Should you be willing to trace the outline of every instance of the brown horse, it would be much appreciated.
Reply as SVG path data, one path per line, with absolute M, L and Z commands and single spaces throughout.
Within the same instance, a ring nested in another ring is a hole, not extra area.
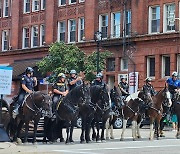
M 150 135 L 149 139 L 152 140 L 154 136 L 153 127 L 153 123 L 156 122 L 156 129 L 155 127 L 157 134 L 157 140 L 159 137 L 159 131 L 160 121 L 162 117 L 163 109 L 162 105 L 163 103 L 167 103 L 169 107 L 172 104 L 170 96 L 170 93 L 167 87 L 164 88 L 164 89 L 160 91 L 154 96 L 152 98 L 151 104 L 149 105 L 146 113 L 148 115 L 150 119 Z
M 11 135 L 12 135 L 14 141 L 21 143 L 20 136 L 20 132 L 25 122 L 25 130 L 24 139 L 24 143 L 28 142 L 27 141 L 29 127 L 29 123 L 32 119 L 34 122 L 34 129 L 33 143 L 37 143 L 36 142 L 37 124 L 42 116 L 46 116 L 47 115 L 52 116 L 51 111 L 51 106 L 52 100 L 50 96 L 43 93 L 39 91 L 37 91 L 27 96 L 23 103 L 22 108 L 19 109 L 19 115 L 14 119 L 13 120 L 12 113 L 14 103 L 13 105 L 13 102 L 10 106 L 10 112 L 11 118 L 9 130 Z
M 175 96 L 174 109 L 175 113 L 177 116 L 178 124 L 178 128 L 176 136 L 177 139 L 180 139 L 180 94 L 178 93 L 176 93 Z
M 131 95 L 126 98 L 127 103 L 126 104 L 122 109 L 123 123 L 123 127 L 120 140 L 124 140 L 124 133 L 126 129 L 127 121 L 130 120 L 132 121 L 132 134 L 133 140 L 136 140 L 137 136 L 139 139 L 140 137 L 139 129 L 138 129 L 142 118 L 141 119 L 141 114 L 142 114 L 144 110 L 143 111 L 144 107 L 144 102 L 140 97 L 139 99 L 138 94 L 141 92 L 136 92 L 138 93 L 135 93 Z

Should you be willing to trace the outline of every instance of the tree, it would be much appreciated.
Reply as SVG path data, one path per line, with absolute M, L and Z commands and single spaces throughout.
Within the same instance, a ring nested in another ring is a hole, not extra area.
M 49 53 L 48 56 L 44 57 L 38 64 L 38 67 L 40 71 L 44 74 L 45 74 L 48 72 L 53 72 L 53 76 L 52 74 L 51 79 L 52 82 L 56 77 L 58 73 L 62 72 L 66 73 L 72 69 L 75 69 L 77 72 L 84 71 L 86 72 L 86 79 L 90 81 L 94 78 L 94 73 L 96 70 L 96 52 L 93 52 L 93 53 L 89 55 L 84 55 L 86 54 L 77 47 L 78 46 L 72 45 L 66 45 L 65 43 L 61 42 L 56 42 L 51 45 L 49 49 Z M 105 59 L 112 54 L 109 53 L 111 52 L 100 52 L 100 69 L 102 69 L 102 71 L 105 67 Z

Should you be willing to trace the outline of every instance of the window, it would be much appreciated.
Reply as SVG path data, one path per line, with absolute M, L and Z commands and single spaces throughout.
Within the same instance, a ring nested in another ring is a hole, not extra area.
M 100 21 L 99 20 L 100 25 L 98 26 L 100 26 L 100 30 L 102 33 L 102 38 L 107 38 L 108 36 L 108 15 L 100 15 L 100 19 L 99 17 Z
M 79 3 L 84 2 L 86 1 L 84 0 L 79 0 Z
M 76 2 L 76 0 L 69 0 L 69 4 L 75 4 Z
M 29 41 L 30 37 L 30 32 L 28 27 L 24 28 L 23 29 L 23 48 L 29 48 L 29 43 L 30 39 Z
M 30 11 L 30 0 L 24 0 L 24 13 L 29 13 Z
M 121 58 L 121 71 L 127 71 L 128 69 L 128 59 L 126 58 Z
M 9 31 L 7 30 L 3 31 L 2 32 L 2 51 L 7 51 L 9 48 Z
M 62 22 L 58 22 L 58 41 L 66 42 L 65 41 L 65 36 L 66 26 L 65 21 L 60 21 Z
M 111 20 L 112 18 L 111 25 L 112 25 L 111 29 L 111 33 L 112 37 L 116 37 L 114 38 L 120 37 L 120 12 L 116 12 L 118 13 L 112 13 L 112 17 Z
M 155 33 L 160 32 L 160 7 L 158 6 L 154 7 L 150 7 L 149 10 L 149 33 Z
M 129 10 L 127 11 L 126 12 L 126 35 L 131 35 L 131 11 Z
M 84 39 L 84 18 L 79 18 L 79 26 L 78 39 L 79 41 L 83 41 Z
M 59 6 L 67 5 L 66 4 L 66 0 L 59 0 Z
M 175 4 L 169 4 L 164 6 L 166 7 L 163 9 L 165 10 L 164 14 L 165 12 L 164 17 L 164 22 L 165 20 L 163 27 L 164 25 L 164 32 L 170 31 L 174 31 L 175 29 Z
M 44 10 L 46 6 L 46 0 L 41 0 L 41 10 Z
M 177 69 L 178 75 L 180 78 L 180 54 L 178 54 L 177 57 Z
M 115 58 L 110 58 L 108 59 L 107 60 L 107 71 L 115 71 Z
M 147 77 L 155 77 L 155 57 L 147 57 Z
M 76 21 L 74 20 L 69 20 L 69 38 L 68 36 L 69 42 L 75 42 L 76 40 Z
M 0 0 L 0 17 L 2 17 L 2 0 Z
M 39 11 L 39 0 L 33 0 L 32 3 L 33 1 L 32 6 L 32 11 L 35 12 L 35 11 Z
M 31 47 L 37 47 L 38 45 L 38 26 L 33 26 L 32 28 L 32 32 L 31 35 L 32 33 L 31 38 Z
M 45 41 L 45 27 L 46 26 L 42 25 L 40 27 L 40 46 L 43 46 Z
M 4 0 L 4 6 L 3 17 L 8 17 L 9 11 L 9 0 Z
M 162 56 L 162 77 L 170 76 L 170 56 Z

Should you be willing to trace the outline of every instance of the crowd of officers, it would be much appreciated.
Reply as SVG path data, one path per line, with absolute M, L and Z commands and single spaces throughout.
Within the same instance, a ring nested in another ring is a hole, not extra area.
M 57 79 L 54 85 L 53 86 L 53 111 L 55 111 L 55 108 L 60 99 L 66 96 L 68 93 L 70 91 L 75 87 L 82 84 L 82 77 L 78 76 L 76 70 L 71 70 L 69 79 L 67 81 L 64 73 L 62 73 L 58 74 Z M 21 104 L 22 104 L 26 94 L 28 94 L 32 93 L 34 88 L 37 84 L 37 78 L 33 76 L 34 71 L 31 67 L 27 67 L 29 68 L 26 68 L 25 73 L 22 77 L 21 80 L 21 84 L 17 102 L 16 102 L 14 111 L 13 113 L 15 117 L 18 113 L 18 109 Z M 180 87 L 180 82 L 177 77 L 178 77 L 178 73 L 177 72 L 173 72 L 171 77 L 166 81 L 166 85 L 168 86 L 169 90 L 172 95 L 172 100 L 174 95 L 179 89 Z M 129 94 L 129 86 L 124 77 L 121 77 L 121 80 L 118 86 L 120 88 L 123 97 L 127 97 Z M 151 82 L 153 80 L 150 78 L 146 78 L 142 90 L 145 90 L 149 92 L 153 97 L 156 93 L 156 91 L 155 91 Z M 94 85 L 106 86 L 106 84 L 103 80 L 103 76 L 101 72 L 97 74 L 95 79 L 93 80 L 91 84 Z

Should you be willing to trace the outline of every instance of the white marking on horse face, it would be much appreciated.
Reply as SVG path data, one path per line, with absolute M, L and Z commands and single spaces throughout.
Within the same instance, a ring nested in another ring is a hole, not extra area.
M 170 92 L 168 91 L 167 90 L 166 95 L 168 99 L 172 98 L 170 96 Z

